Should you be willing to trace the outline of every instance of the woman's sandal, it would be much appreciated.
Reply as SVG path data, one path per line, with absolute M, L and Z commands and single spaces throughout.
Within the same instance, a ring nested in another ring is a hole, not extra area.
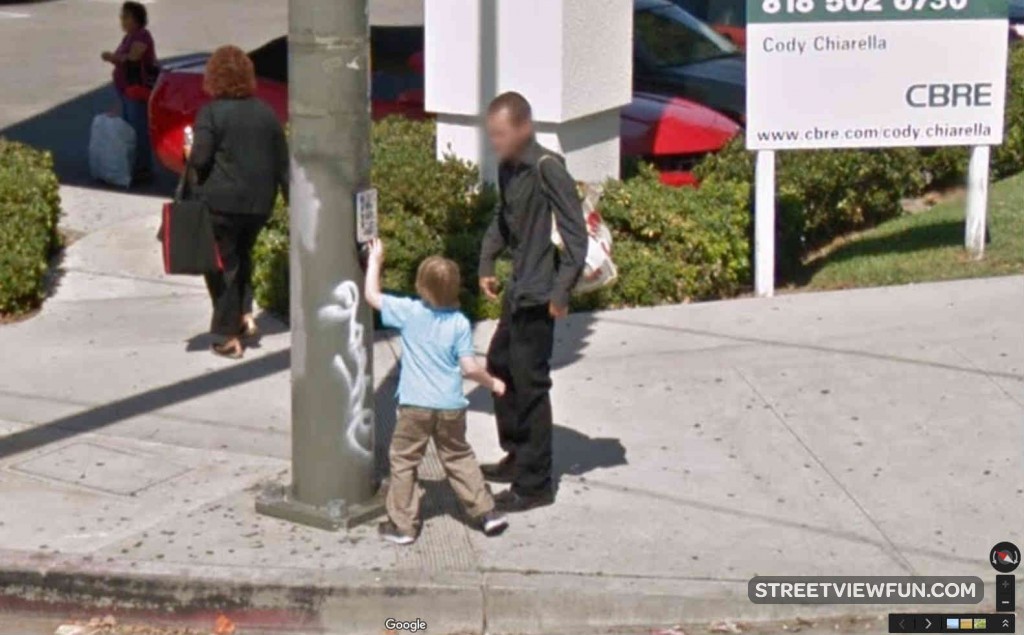
M 235 360 L 239 360 L 243 358 L 244 354 L 244 349 L 241 343 L 234 343 L 234 344 L 225 342 L 220 344 L 213 344 L 210 351 L 219 356 Z

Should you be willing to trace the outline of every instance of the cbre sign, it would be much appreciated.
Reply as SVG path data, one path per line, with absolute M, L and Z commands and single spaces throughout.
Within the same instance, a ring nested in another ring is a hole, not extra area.
M 900 146 L 996 145 L 1002 142 L 1006 93 L 1007 27 L 1008 0 L 748 0 L 747 67 L 747 148 L 754 150 L 893 147 Z

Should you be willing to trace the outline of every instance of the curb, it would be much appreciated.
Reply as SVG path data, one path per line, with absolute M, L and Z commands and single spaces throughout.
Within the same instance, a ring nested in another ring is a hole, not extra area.
M 755 606 L 746 600 L 746 581 L 726 581 L 491 571 L 429 575 L 413 572 L 372 572 L 352 570 L 315 572 L 283 568 L 188 567 L 148 562 L 117 561 L 98 563 L 87 558 L 0 550 L 0 610 L 57 615 L 108 614 L 127 619 L 170 619 L 208 624 L 222 614 L 243 629 L 250 628 L 273 633 L 323 632 L 339 635 L 362 635 L 385 632 L 385 620 L 424 621 L 430 634 L 449 635 L 570 635 L 722 620 L 745 622 L 883 614 L 884 607 L 820 606 Z
M 212 623 L 212 619 L 224 614 L 241 628 L 250 627 L 284 633 L 311 630 L 349 635 L 383 632 L 386 618 L 406 619 L 415 612 L 426 622 L 440 625 L 439 633 L 480 633 L 483 601 L 478 576 L 446 575 L 444 580 L 420 575 L 355 571 L 313 572 L 281 568 L 267 569 L 220 567 L 200 568 L 127 561 L 102 562 L 80 558 L 9 552 L 0 552 L 0 611 L 17 611 L 48 614 L 79 614 L 92 611 L 130 619 L 169 619 Z

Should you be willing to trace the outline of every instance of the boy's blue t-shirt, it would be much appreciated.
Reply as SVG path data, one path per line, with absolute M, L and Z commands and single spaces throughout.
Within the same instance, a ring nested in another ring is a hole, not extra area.
M 433 308 L 420 300 L 383 295 L 381 317 L 384 326 L 400 330 L 403 349 L 397 401 L 400 405 L 445 410 L 459 410 L 469 406 L 464 394 L 460 358 L 475 356 L 469 320 L 458 310 Z

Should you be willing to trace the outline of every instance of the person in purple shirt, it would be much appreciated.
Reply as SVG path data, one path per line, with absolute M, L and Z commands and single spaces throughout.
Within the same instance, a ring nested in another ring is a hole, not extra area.
M 114 52 L 103 52 L 100 59 L 114 65 L 113 78 L 114 85 L 120 99 L 123 119 L 136 131 L 136 153 L 134 169 L 134 182 L 145 182 L 152 178 L 152 153 L 148 127 L 148 103 L 150 92 L 159 72 L 154 41 L 148 29 L 148 13 L 144 5 L 130 0 L 122 5 L 120 17 L 122 28 L 125 34 L 120 44 Z

